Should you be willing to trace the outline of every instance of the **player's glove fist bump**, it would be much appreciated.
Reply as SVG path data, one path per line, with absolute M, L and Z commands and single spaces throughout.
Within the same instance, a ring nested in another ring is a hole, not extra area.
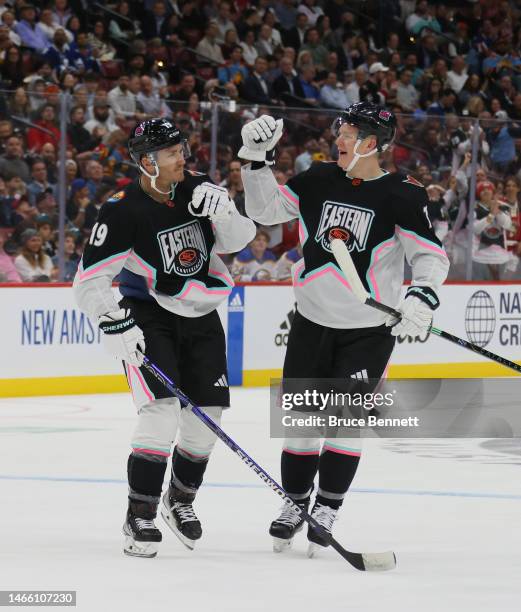
M 99 317 L 98 322 L 99 327 L 103 332 L 102 341 L 105 349 L 117 358 L 125 361 L 130 365 L 140 367 L 143 361 L 143 354 L 145 350 L 145 342 L 142 330 L 137 326 L 130 310 L 123 308 L 119 310 L 107 313 Z
M 245 124 L 241 131 L 243 145 L 239 151 L 238 155 L 240 158 L 252 161 L 265 162 L 271 165 L 274 162 L 272 153 L 275 146 L 282 136 L 283 128 L 283 120 L 274 118 L 268 115 L 262 115 L 262 116 Z
M 435 292 L 430 287 L 410 286 L 404 299 L 397 309 L 402 315 L 401 319 L 398 319 L 392 315 L 388 316 L 385 321 L 386 325 L 392 327 L 391 334 L 402 338 L 409 337 L 414 338 L 418 337 L 423 340 L 427 337 L 432 324 L 433 312 L 439 305 L 439 300 Z
M 193 191 L 192 200 L 188 205 L 189 211 L 192 215 L 199 217 L 208 217 L 213 221 L 225 220 L 230 217 L 234 209 L 234 203 L 230 198 L 226 189 L 208 182 L 204 182 L 196 187 Z

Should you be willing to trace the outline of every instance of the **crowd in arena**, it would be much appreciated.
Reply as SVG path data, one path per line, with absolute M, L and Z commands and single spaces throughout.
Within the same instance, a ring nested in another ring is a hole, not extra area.
M 0 282 L 71 281 L 101 204 L 135 178 L 137 172 L 125 149 L 130 128 L 147 117 L 172 117 L 188 137 L 192 155 L 186 167 L 210 173 L 213 181 L 227 187 L 240 212 L 245 214 L 238 150 L 243 123 L 265 112 L 285 120 L 285 134 L 277 149 L 275 175 L 280 185 L 315 162 L 336 159 L 330 125 L 338 111 L 362 99 L 386 105 L 399 117 L 395 145 L 383 155 L 383 166 L 390 171 L 405 172 L 427 187 L 430 218 L 451 259 L 451 279 L 464 279 L 467 255 L 472 252 L 472 277 L 476 280 L 521 279 L 521 218 L 519 214 L 521 121 L 521 1 L 487 0 L 434 2 L 407 0 L 161 0 L 121 1 L 55 0 L 31 5 L 25 0 L 0 0 Z M 246 249 L 225 259 L 236 281 L 282 281 L 290 279 L 290 267 L 301 256 L 297 220 L 280 226 L 259 228 L 256 237 Z M 65 176 L 66 223 L 64 276 L 59 279 L 57 251 L 60 116 L 63 94 L 68 94 Z M 211 160 L 212 104 L 220 106 L 215 164 Z M 471 236 L 468 230 L 469 207 L 475 200 Z

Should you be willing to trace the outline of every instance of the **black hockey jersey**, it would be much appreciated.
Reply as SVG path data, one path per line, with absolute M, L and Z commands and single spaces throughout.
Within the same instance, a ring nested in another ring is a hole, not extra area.
M 194 188 L 202 182 L 211 182 L 206 175 L 185 171 L 185 179 L 176 185 L 173 200 L 166 203 L 157 202 L 142 190 L 137 180 L 110 198 L 101 208 L 75 277 L 74 286 L 78 305 L 93 317 L 118 309 L 111 287 L 112 280 L 118 275 L 121 294 L 147 300 L 155 300 L 164 308 L 181 315 L 191 317 L 201 316 L 212 310 L 230 293 L 233 282 L 227 269 L 217 253 L 234 252 L 241 249 L 254 237 L 255 229 L 253 222 L 234 211 L 229 219 L 213 223 L 206 217 L 195 217 L 187 210 Z
M 427 213 L 428 197 L 422 185 L 412 177 L 395 173 L 388 173 L 376 179 L 366 180 L 348 178 L 343 170 L 335 163 L 322 163 L 312 165 L 310 169 L 292 178 L 283 186 L 278 186 L 269 167 L 253 170 L 250 165 L 243 167 L 243 182 L 245 189 L 247 214 L 257 222 L 268 225 L 298 218 L 303 258 L 293 266 L 292 275 L 299 310 L 307 318 L 317 323 L 333 328 L 352 328 L 381 325 L 386 315 L 360 304 L 352 295 L 331 251 L 331 240 L 337 237 L 345 241 L 364 285 L 374 298 L 392 306 L 397 305 L 404 276 L 404 254 L 412 266 L 414 283 L 438 289 L 446 277 L 449 265 L 445 252 L 435 235 Z

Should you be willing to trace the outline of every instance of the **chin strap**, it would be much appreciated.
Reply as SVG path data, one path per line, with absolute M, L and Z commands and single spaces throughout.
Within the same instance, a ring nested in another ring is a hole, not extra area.
M 358 138 L 356 142 L 353 151 L 353 158 L 351 162 L 345 170 L 346 174 L 351 171 L 361 158 L 366 158 L 371 156 L 379 152 L 385 151 L 389 145 L 387 144 L 383 145 L 380 151 L 375 147 L 371 152 L 364 154 L 357 153 L 359 145 L 363 142 L 363 139 Z
M 154 167 L 154 174 L 150 174 L 141 164 L 139 165 L 140 169 L 147 177 L 151 179 L 151 187 L 157 192 L 163 195 L 168 195 L 172 192 L 172 188 L 165 192 L 160 190 L 156 185 L 156 181 L 159 177 L 160 172 L 159 167 L 156 160 L 154 156 L 150 154 L 148 154 L 149 159 Z

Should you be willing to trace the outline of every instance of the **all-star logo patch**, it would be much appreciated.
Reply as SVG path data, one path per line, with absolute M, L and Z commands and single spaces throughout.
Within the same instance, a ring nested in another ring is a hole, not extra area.
M 407 175 L 406 179 L 405 179 L 401 182 L 411 184 L 415 186 L 423 188 L 424 186 L 422 183 L 410 175 Z
M 197 219 L 184 225 L 166 230 L 157 234 L 157 238 L 159 243 L 163 261 L 165 273 L 170 274 L 172 271 L 181 276 L 191 276 L 197 273 L 202 267 L 208 258 L 206 243 L 201 227 Z
M 120 200 L 124 198 L 125 196 L 125 191 L 120 191 L 116 193 L 109 198 L 108 202 L 115 202 Z
M 374 211 L 353 205 L 329 201 L 325 201 L 323 205 L 322 213 L 315 239 L 327 251 L 331 252 L 331 241 L 334 239 L 340 239 L 345 243 L 350 252 L 355 248 L 359 251 L 364 251 L 371 226 L 375 215 Z
M 386 121 L 389 121 L 391 114 L 389 111 L 381 110 L 379 113 L 378 117 Z

